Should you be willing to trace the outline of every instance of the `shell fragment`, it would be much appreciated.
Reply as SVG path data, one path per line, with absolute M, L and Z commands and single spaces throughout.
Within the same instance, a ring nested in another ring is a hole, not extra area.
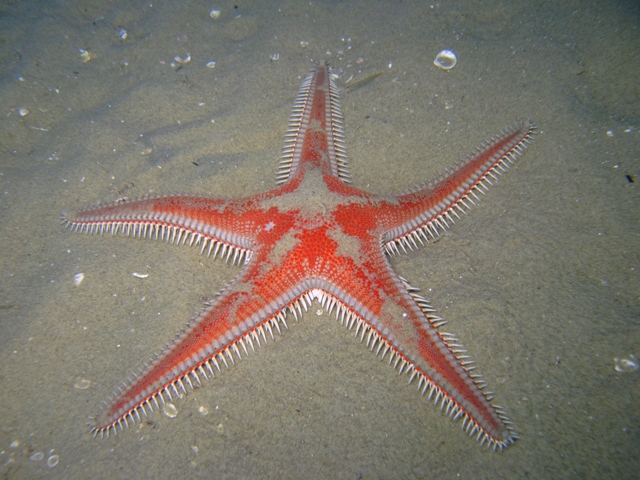
M 444 70 L 449 70 L 456 66 L 457 58 L 454 52 L 450 50 L 443 50 L 437 54 L 433 63 L 438 67 Z

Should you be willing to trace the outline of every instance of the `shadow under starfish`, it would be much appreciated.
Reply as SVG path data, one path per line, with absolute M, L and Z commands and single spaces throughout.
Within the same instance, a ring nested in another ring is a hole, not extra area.
M 303 82 L 293 108 L 275 188 L 263 193 L 235 199 L 188 196 L 161 196 L 104 205 L 63 216 L 63 224 L 78 232 L 118 234 L 199 246 L 201 252 L 242 265 L 242 270 L 175 341 L 160 353 L 117 393 L 91 428 L 94 435 L 107 436 L 140 419 L 140 415 L 159 408 L 160 403 L 208 377 L 264 341 L 286 323 L 287 313 L 297 318 L 316 300 L 363 340 L 370 349 L 416 381 L 419 389 L 461 424 L 468 433 L 495 450 L 510 446 L 517 437 L 503 409 L 491 403 L 492 398 L 461 345 L 453 335 L 438 330 L 445 323 L 423 297 L 392 269 L 387 256 L 409 251 L 437 237 L 469 209 L 526 147 L 535 131 L 532 122 L 520 123 L 481 145 L 473 154 L 435 180 L 397 195 L 376 195 L 351 186 L 344 141 L 342 116 L 334 76 L 326 64 L 320 64 Z

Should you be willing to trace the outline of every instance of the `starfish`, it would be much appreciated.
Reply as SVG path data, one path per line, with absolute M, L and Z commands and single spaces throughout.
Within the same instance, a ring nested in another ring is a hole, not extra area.
M 473 370 L 474 365 L 454 335 L 439 330 L 445 322 L 423 296 L 393 270 L 388 257 L 409 251 L 438 237 L 471 208 L 525 148 L 536 131 L 531 121 L 519 123 L 479 146 L 475 152 L 437 179 L 396 195 L 377 195 L 351 186 L 336 77 L 323 62 L 305 78 L 293 107 L 275 189 L 243 198 L 228 199 L 196 196 L 156 196 L 103 205 L 63 216 L 63 224 L 76 231 L 95 234 L 110 233 L 198 246 L 203 253 L 242 265 L 241 271 L 178 337 L 148 363 L 111 397 L 102 415 L 92 421 L 92 433 L 101 437 L 116 433 L 166 402 L 219 371 L 281 331 L 289 314 L 298 319 L 315 300 L 366 343 L 367 347 L 417 384 L 419 389 L 456 420 L 460 419 L 465 432 L 497 451 L 509 446 L 518 438 L 502 407 L 491 404 L 492 394 L 484 391 L 485 383 Z

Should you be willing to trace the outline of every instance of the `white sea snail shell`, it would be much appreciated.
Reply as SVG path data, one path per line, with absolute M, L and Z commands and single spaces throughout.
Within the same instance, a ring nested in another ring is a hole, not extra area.
M 450 50 L 443 50 L 437 54 L 434 61 L 434 65 L 444 70 L 450 70 L 455 66 L 457 62 L 457 58 L 454 52 Z

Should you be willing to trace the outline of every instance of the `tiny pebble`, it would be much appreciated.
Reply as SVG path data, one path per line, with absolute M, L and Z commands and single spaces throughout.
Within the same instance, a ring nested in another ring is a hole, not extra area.
M 214 61 L 210 61 L 206 63 L 206 67 L 212 69 L 216 67 L 216 62 Z
M 221 11 L 216 9 L 212 9 L 209 14 L 209 16 L 213 19 L 219 19 L 221 15 Z
M 79 286 L 81 284 L 85 277 L 84 273 L 79 273 L 75 275 L 74 276 L 73 281 L 75 286 Z
M 30 113 L 28 109 L 23 107 L 20 107 L 18 110 L 19 115 L 22 117 L 23 117 L 29 114 Z
M 79 49 L 80 53 L 80 55 L 84 63 L 86 63 L 93 59 L 90 52 L 84 49 Z
M 117 32 L 118 37 L 122 40 L 125 40 L 128 36 L 127 32 L 124 28 L 120 28 Z

